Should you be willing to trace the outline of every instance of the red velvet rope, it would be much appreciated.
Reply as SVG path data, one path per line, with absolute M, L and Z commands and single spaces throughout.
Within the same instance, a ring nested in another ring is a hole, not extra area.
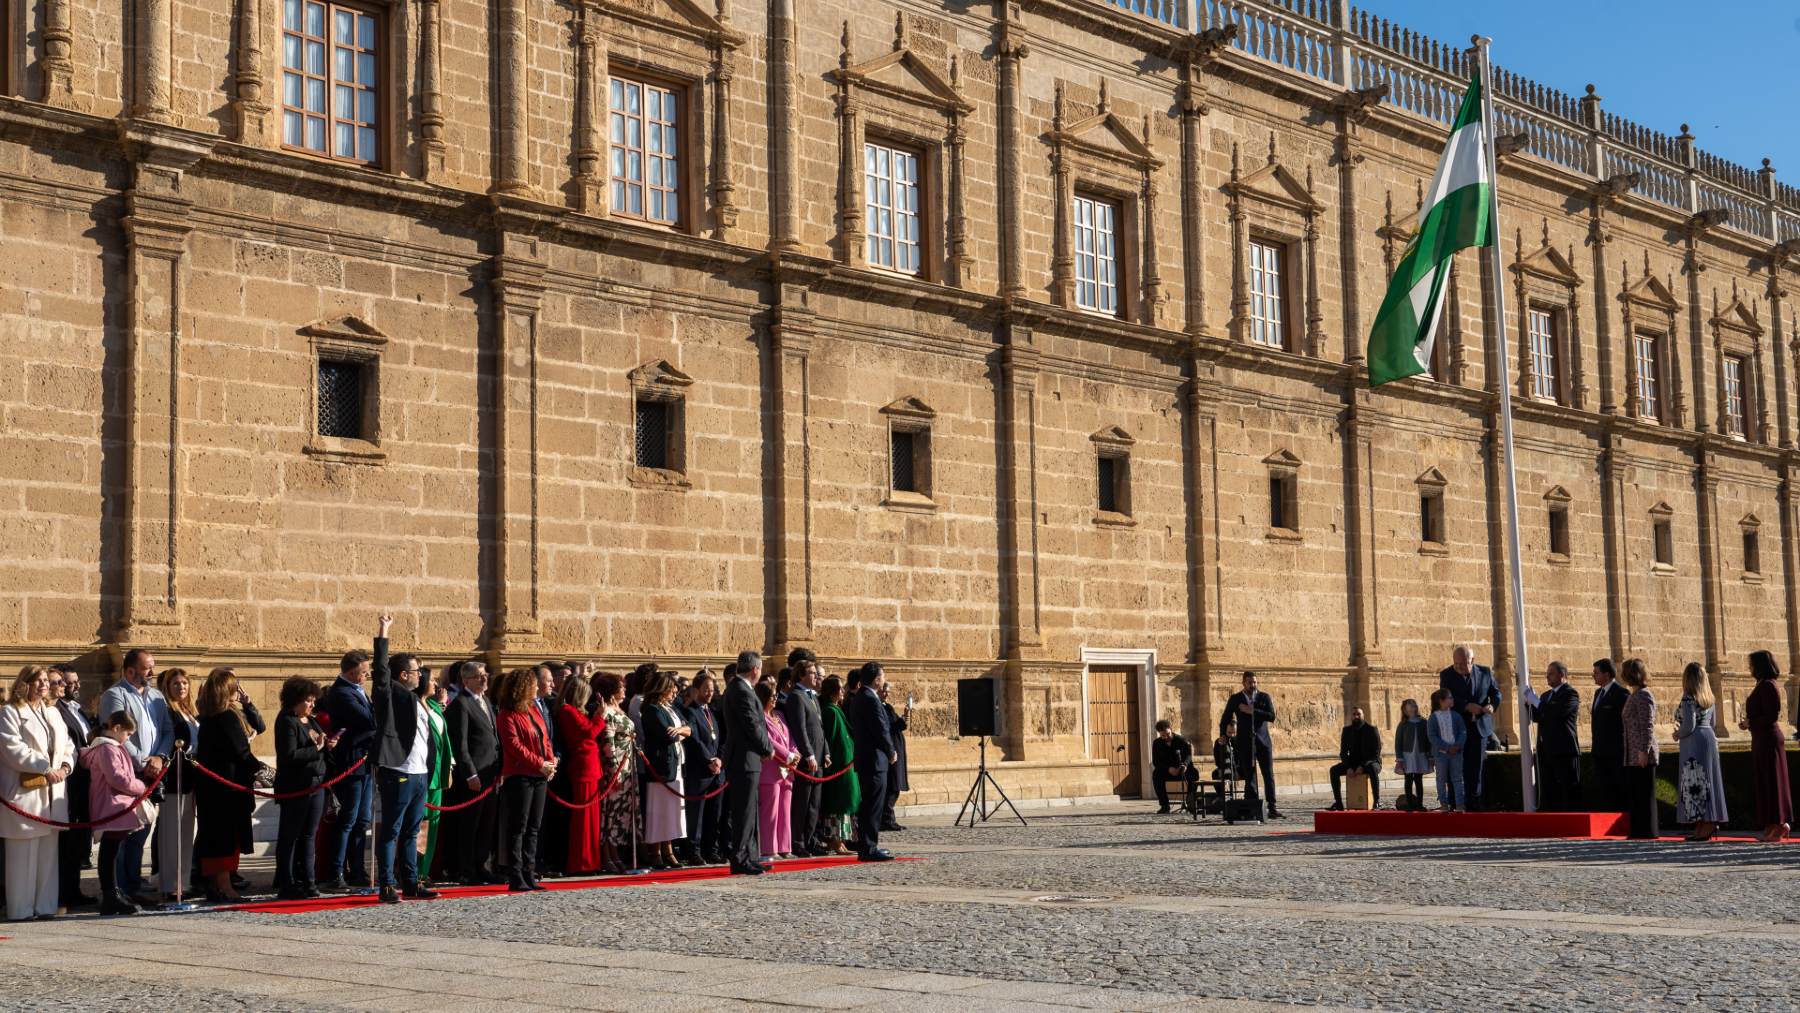
M 598 792 L 594 798 L 579 804 L 566 801 L 546 787 L 547 796 L 552 800 L 563 806 L 572 810 L 580 810 L 590 808 L 610 796 L 620 783 L 620 778 L 625 768 L 624 764 L 620 764 L 614 771 L 611 779 L 603 790 Z
M 470 807 L 480 802 L 493 792 L 506 778 L 500 777 L 492 781 L 475 797 L 458 804 L 446 806 L 438 806 L 428 803 L 424 803 L 424 807 L 428 810 L 442 813 L 459 811 Z
M 316 786 L 307 789 L 282 793 L 267 792 L 251 787 L 244 786 L 232 781 L 200 764 L 197 760 L 190 759 L 190 763 L 194 768 L 213 780 L 225 786 L 263 798 L 280 801 L 305 797 L 330 788 L 355 772 L 366 762 L 366 755 L 334 777 Z
M 139 808 L 154 791 L 168 772 L 169 768 L 166 764 L 146 787 L 145 791 L 136 797 L 127 807 L 111 814 L 84 822 L 65 822 L 38 816 L 23 810 L 4 797 L 0 797 L 0 803 L 17 815 L 40 824 L 60 829 L 71 830 L 91 830 Z
M 823 777 L 818 777 L 800 770 L 796 767 L 791 770 L 796 776 L 813 783 L 826 783 L 841 777 L 852 769 L 851 765 L 846 765 L 834 773 Z
M 712 791 L 699 795 L 688 795 L 676 790 L 672 785 L 671 781 L 665 780 L 658 776 L 648 757 L 639 749 L 638 754 L 643 761 L 652 779 L 678 798 L 684 801 L 705 801 L 717 796 L 728 788 L 730 781 L 725 781 Z

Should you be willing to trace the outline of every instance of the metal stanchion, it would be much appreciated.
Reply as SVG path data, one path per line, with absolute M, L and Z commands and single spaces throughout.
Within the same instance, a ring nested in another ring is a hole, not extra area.
M 638 814 L 631 814 L 632 866 L 624 871 L 624 875 L 644 875 L 651 871 L 639 865 L 639 847 Z M 620 776 L 636 776 L 635 767 L 637 763 L 637 743 L 634 729 L 628 760 L 627 768 Z M 637 808 L 642 811 L 647 799 L 640 799 L 640 804 Z M 648 786 L 640 780 L 640 793 Z
M 176 763 L 175 774 L 175 817 L 173 831 L 175 837 L 176 899 L 161 906 L 161 911 L 174 913 L 197 911 L 198 905 L 185 900 L 185 885 L 187 881 L 187 871 L 182 852 L 182 811 L 183 803 L 182 780 L 183 755 L 178 751 L 172 762 Z M 164 813 L 159 812 L 158 826 L 153 828 L 151 834 L 151 847 L 157 847 L 156 839 Z

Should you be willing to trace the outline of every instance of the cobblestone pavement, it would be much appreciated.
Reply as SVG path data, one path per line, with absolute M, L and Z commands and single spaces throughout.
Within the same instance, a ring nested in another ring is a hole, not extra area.
M 142 981 L 164 1009 L 443 1008 L 468 995 L 484 1009 L 601 1008 L 634 1009 L 1277 1009 L 1297 1006 L 1364 1009 L 1606 1011 L 1687 1007 L 1786 1012 L 1800 1008 L 1800 845 L 1313 838 L 1307 813 L 1266 826 L 1194 825 L 1135 804 L 1031 813 L 1030 827 L 990 825 L 971 831 L 930 819 L 883 841 L 920 860 L 685 884 L 459 900 L 290 916 L 228 913 L 108 922 L 82 918 L 13 926 L 8 951 L 39 987 L 0 994 L 0 1009 L 115 1008 Z

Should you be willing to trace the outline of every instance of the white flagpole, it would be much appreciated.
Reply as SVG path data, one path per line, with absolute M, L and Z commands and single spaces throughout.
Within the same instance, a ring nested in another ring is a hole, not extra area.
M 1511 402 L 1512 369 L 1506 325 L 1503 260 L 1501 252 L 1495 147 L 1498 138 L 1492 84 L 1492 70 L 1489 54 L 1490 38 L 1476 36 L 1472 37 L 1480 70 L 1484 129 L 1484 155 L 1489 183 L 1489 218 L 1493 241 L 1488 248 L 1492 276 L 1493 318 L 1496 322 L 1501 420 L 1505 472 L 1507 533 L 1515 660 L 1515 695 L 1517 699 L 1523 809 L 1528 813 L 1536 810 L 1530 713 L 1524 697 L 1530 679 L 1524 605 Z

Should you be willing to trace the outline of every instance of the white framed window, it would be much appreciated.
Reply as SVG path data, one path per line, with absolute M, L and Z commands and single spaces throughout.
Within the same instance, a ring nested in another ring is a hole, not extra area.
M 1745 378 L 1748 373 L 1747 364 L 1743 356 L 1727 355 L 1722 363 L 1726 431 L 1728 435 L 1744 439 L 1747 434 L 1747 419 L 1745 393 Z
M 1556 403 L 1561 402 L 1557 352 L 1557 316 L 1550 310 L 1533 307 L 1528 309 L 1528 348 L 1532 377 L 1532 397 Z
M 355 5 L 314 0 L 283 0 L 282 45 L 282 146 L 367 165 L 379 161 L 378 117 L 379 21 L 376 13 Z
M 679 129 L 682 96 L 678 90 L 659 84 L 614 75 L 609 86 L 609 129 L 611 209 L 615 215 L 672 226 L 681 225 L 681 179 Z
M 1248 275 L 1250 299 L 1250 339 L 1259 344 L 1279 348 L 1286 348 L 1283 294 L 1283 247 L 1261 240 L 1251 240 L 1248 251 Z
M 865 142 L 866 259 L 869 265 L 909 274 L 918 274 L 921 269 L 921 189 L 919 156 L 911 151 L 875 142 Z
M 1075 276 L 1074 301 L 1080 309 L 1109 314 L 1119 313 L 1119 261 L 1117 239 L 1119 208 L 1117 204 L 1077 193 L 1073 201 L 1073 239 Z
M 1661 356 L 1661 335 L 1638 331 L 1633 336 L 1636 372 L 1635 379 L 1639 417 L 1653 421 L 1662 421 L 1660 394 Z

